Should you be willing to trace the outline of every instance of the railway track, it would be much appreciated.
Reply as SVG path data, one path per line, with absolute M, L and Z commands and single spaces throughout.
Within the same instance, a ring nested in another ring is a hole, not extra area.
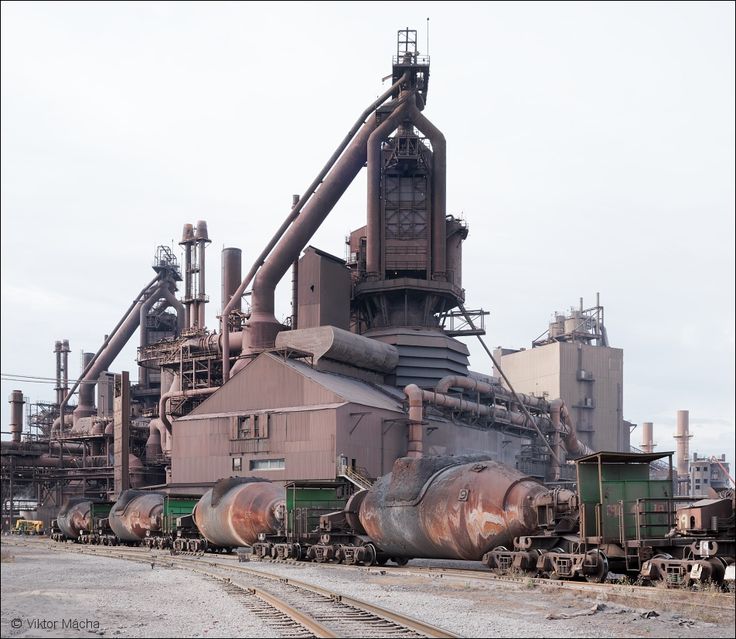
M 388 609 L 308 583 L 240 566 L 233 562 L 214 561 L 210 558 L 178 557 L 155 551 L 139 548 L 87 546 L 83 547 L 61 544 L 47 546 L 58 551 L 120 559 L 188 570 L 223 583 L 230 592 L 241 597 L 243 604 L 257 616 L 274 628 L 283 637 L 400 637 L 404 638 L 439 637 L 458 637 L 453 633 Z
M 489 583 L 518 588 L 540 588 L 550 591 L 577 593 L 597 600 L 618 603 L 637 608 L 693 614 L 706 611 L 726 619 L 734 617 L 734 593 L 705 592 L 610 583 L 596 583 L 556 580 L 513 575 L 499 575 L 483 570 L 438 567 L 404 566 L 368 567 L 330 563 L 324 565 L 332 568 L 378 576 L 404 575 L 423 576 L 429 579 Z M 241 566 L 233 555 L 206 555 L 202 557 L 172 557 L 165 551 L 151 551 L 142 548 L 126 547 L 75 546 L 65 544 L 58 548 L 53 544 L 48 547 L 95 555 L 116 556 L 149 562 L 153 560 L 160 564 L 181 565 L 191 570 L 205 567 L 209 570 L 223 571 L 250 575 L 252 579 L 263 579 L 285 583 L 308 590 L 328 598 L 339 598 L 346 604 L 353 602 L 356 607 L 372 605 L 327 590 L 270 572 Z M 265 568 L 270 564 L 319 567 L 323 564 L 291 561 L 266 560 L 257 562 Z M 441 634 L 432 634 L 432 626 L 415 626 L 409 628 L 418 634 L 405 636 L 454 636 L 438 629 Z M 364 629 L 357 636 L 366 636 Z M 377 636 L 392 636 L 384 633 Z M 412 620 L 417 625 L 423 623 Z

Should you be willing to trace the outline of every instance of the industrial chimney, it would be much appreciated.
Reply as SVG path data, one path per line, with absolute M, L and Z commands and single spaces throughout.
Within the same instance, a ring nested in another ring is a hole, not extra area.
M 9 397 L 9 403 L 11 404 L 10 417 L 10 423 L 11 441 L 17 443 L 21 441 L 21 437 L 23 424 L 23 409 L 24 403 L 23 392 L 20 390 L 13 390 Z
M 652 453 L 654 448 L 653 437 L 653 422 L 642 422 L 642 437 L 641 448 L 644 453 Z
M 689 410 L 678 410 L 676 430 L 674 437 L 676 441 L 676 456 L 678 483 L 678 492 L 682 495 L 686 495 L 690 493 L 689 484 L 689 439 L 692 437 L 689 432 Z

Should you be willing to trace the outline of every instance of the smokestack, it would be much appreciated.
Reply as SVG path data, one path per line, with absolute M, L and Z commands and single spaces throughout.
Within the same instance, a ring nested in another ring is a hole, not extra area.
M 642 422 L 642 436 L 641 449 L 646 453 L 652 453 L 654 448 L 653 437 L 653 422 Z
M 685 494 L 689 493 L 688 481 L 689 471 L 689 440 L 691 436 L 689 432 L 689 410 L 677 410 L 677 418 L 676 433 L 674 437 L 676 441 L 676 452 L 678 483 L 681 487 L 680 493 Z
M 96 412 L 95 407 L 95 398 L 96 378 L 94 383 L 89 383 L 84 381 L 80 384 L 78 406 L 74 412 L 75 420 L 81 417 L 93 416 Z M 82 366 L 81 370 L 84 371 L 94 357 L 95 353 L 83 352 L 82 357 Z
M 194 241 L 194 229 L 192 224 L 184 224 L 182 235 L 182 239 L 179 244 L 184 247 L 184 279 L 185 287 L 183 303 L 186 309 L 185 316 L 185 324 L 186 328 L 190 328 L 192 324 L 192 252 Z
M 23 412 L 24 400 L 22 390 L 13 390 L 9 397 L 9 403 L 11 404 L 10 417 L 10 423 L 11 441 L 17 443 L 21 441 L 21 436 L 23 424 Z
M 232 247 L 222 249 L 221 305 L 221 310 L 224 310 L 233 295 L 237 290 L 242 280 L 242 253 L 241 249 Z M 241 311 L 241 301 L 239 298 L 233 310 Z
M 61 395 L 62 401 L 65 398 L 69 391 L 68 376 L 68 355 L 70 351 L 69 341 L 65 338 L 62 342 L 61 352 L 62 354 L 62 365 L 61 369 L 62 375 L 62 391 Z
M 207 302 L 205 278 L 205 251 L 206 245 L 210 243 L 208 235 L 207 224 L 203 219 L 196 222 L 196 229 L 195 234 L 198 253 L 198 294 L 197 315 L 196 319 L 198 328 L 204 329 L 205 323 L 205 303 Z
M 60 405 L 63 400 L 62 391 L 62 384 L 61 377 L 62 365 L 61 361 L 62 345 L 61 341 L 55 341 L 54 351 L 56 358 L 56 384 L 55 388 L 56 394 L 56 404 Z

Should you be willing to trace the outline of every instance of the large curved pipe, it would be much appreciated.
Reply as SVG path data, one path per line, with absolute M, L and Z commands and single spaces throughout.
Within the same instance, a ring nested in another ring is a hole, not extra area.
M 166 300 L 171 307 L 175 310 L 177 317 L 177 326 L 180 333 L 185 326 L 186 316 L 186 311 L 184 306 L 180 300 L 176 297 L 171 289 L 171 282 L 163 287 L 160 294 L 160 298 Z
M 107 345 L 102 351 L 95 355 L 87 372 L 82 380 L 83 383 L 95 383 L 99 377 L 100 373 L 108 369 L 110 365 L 130 339 L 140 324 L 140 309 L 149 298 L 153 294 L 158 290 L 157 286 L 151 291 L 147 291 L 137 302 L 117 330 L 112 336 Z M 80 402 L 74 412 L 74 419 L 88 415 L 91 407 L 85 405 L 80 398 Z
M 444 280 L 446 275 L 446 141 L 442 132 L 414 105 L 409 116 L 417 129 L 428 137 L 432 146 L 432 266 L 432 278 Z
M 498 406 L 489 406 L 434 391 L 424 390 L 411 383 L 403 389 L 409 400 L 409 436 L 408 457 L 421 457 L 423 449 L 422 426 L 424 422 L 423 411 L 423 403 L 429 403 L 441 407 L 446 407 L 475 415 L 495 417 L 519 426 L 530 426 L 529 417 L 525 414 Z M 551 421 L 554 428 L 553 443 L 553 473 L 559 478 L 560 443 L 564 444 L 565 449 L 570 457 L 575 458 L 591 454 L 594 452 L 577 438 L 568 410 L 562 399 L 556 399 L 549 403 L 550 420 L 542 416 L 534 418 L 534 426 L 538 428 L 540 423 Z M 460 386 L 448 381 L 442 386 Z
M 470 377 L 457 375 L 451 375 L 443 378 L 439 381 L 435 387 L 437 393 L 447 394 L 450 388 L 460 388 L 476 392 L 482 395 L 493 395 L 506 401 L 516 401 L 511 392 L 499 384 L 492 385 Z M 521 393 L 517 393 L 517 397 L 527 406 L 544 411 L 549 411 L 549 404 L 545 399 L 528 395 Z
M 272 347 L 280 326 L 274 315 L 274 301 L 275 287 L 309 240 L 314 234 L 364 165 L 367 158 L 367 145 L 376 125 L 375 118 L 363 126 L 338 162 L 306 206 L 299 218 L 295 220 L 259 271 L 254 280 L 251 299 L 251 317 L 249 330 L 244 332 L 249 352 Z M 399 99 L 399 104 L 392 113 L 378 128 L 386 134 L 397 126 L 415 95 L 411 91 Z
M 404 392 L 408 396 L 410 408 L 409 417 L 409 444 L 407 457 L 421 457 L 423 448 L 422 438 L 423 412 L 423 403 L 429 403 L 441 407 L 445 407 L 479 416 L 488 416 L 506 420 L 515 425 L 522 426 L 529 426 L 529 418 L 522 413 L 509 410 L 501 406 L 490 406 L 437 392 L 424 390 L 413 384 L 404 387 Z M 535 423 L 542 422 L 544 417 L 537 418 Z
M 564 401 L 560 399 L 555 399 L 550 404 L 550 412 L 555 429 L 560 433 L 563 442 L 568 455 L 575 458 L 592 454 L 596 451 L 594 451 L 578 439 L 570 413 Z
M 130 316 L 134 311 L 137 305 L 141 302 L 141 298 L 159 281 L 160 277 L 158 273 L 139 293 L 117 324 L 113 330 L 104 341 L 93 358 L 85 368 L 71 389 L 67 393 L 60 406 L 59 428 L 58 432 L 62 435 L 64 427 L 64 419 L 65 415 L 64 410 L 69 400 L 81 382 L 87 379 L 91 370 L 95 365 L 96 361 L 111 342 L 123 324 Z M 101 367 L 100 372 L 105 369 Z
M 161 397 L 159 403 L 159 418 L 162 422 L 165 428 L 166 434 L 162 433 L 162 447 L 164 446 L 163 439 L 166 438 L 167 446 L 164 450 L 170 450 L 170 443 L 172 425 L 166 413 L 166 403 L 173 398 L 185 398 L 203 396 L 212 394 L 220 388 L 217 387 L 185 390 L 174 390 L 164 393 Z
M 223 310 L 221 317 L 221 332 L 224 336 L 222 361 L 223 377 L 223 384 L 230 378 L 229 339 L 228 331 L 223 329 L 227 324 L 229 314 L 239 302 L 246 288 L 251 282 L 271 251 L 300 213 L 306 202 L 310 199 L 359 130 L 363 127 L 371 114 L 409 79 L 406 72 L 402 77 L 365 109 L 315 179 L 301 197 L 272 238 L 253 264 L 250 270 Z

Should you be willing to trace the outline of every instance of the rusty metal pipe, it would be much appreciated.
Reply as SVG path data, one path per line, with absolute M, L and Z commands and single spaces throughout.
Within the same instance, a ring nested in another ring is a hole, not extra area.
M 171 287 L 176 285 L 172 282 L 168 282 L 162 289 L 160 295 L 161 299 L 166 300 L 171 307 L 175 310 L 177 317 L 177 325 L 179 332 L 185 327 L 186 315 L 185 307 L 179 299 L 175 295 Z
M 240 248 L 230 247 L 222 249 L 221 258 L 222 267 L 221 280 L 221 308 L 223 313 L 236 291 L 242 278 L 242 252 Z M 233 310 L 241 311 L 241 297 L 237 297 Z
M 223 382 L 227 381 L 230 376 L 229 343 L 229 335 L 227 331 L 223 331 L 223 326 L 227 326 L 227 319 L 230 313 L 238 302 L 273 248 L 280 240 L 293 221 L 298 217 L 303 207 L 322 183 L 328 173 L 369 116 L 376 108 L 382 104 L 409 78 L 405 73 L 401 78 L 368 107 L 364 111 L 329 159 L 323 168 L 302 196 L 256 260 L 243 281 L 231 298 L 224 310 L 221 317 L 221 331 L 225 336 L 223 347 Z
M 446 394 L 452 388 L 460 388 L 472 391 L 477 392 L 481 395 L 493 395 L 506 401 L 512 400 L 513 396 L 509 390 L 499 384 L 492 385 L 470 377 L 457 375 L 450 375 L 441 379 L 435 387 L 435 391 L 439 393 Z M 545 399 L 532 396 L 517 392 L 517 396 L 522 403 L 533 408 L 545 411 L 549 411 L 549 404 Z
M 158 273 L 139 293 L 123 315 L 113 330 L 103 342 L 91 362 L 85 368 L 71 389 L 67 392 L 65 397 L 60 406 L 60 432 L 63 433 L 64 425 L 64 409 L 73 394 L 81 382 L 86 379 L 91 369 L 100 355 L 106 348 L 123 324 L 129 317 L 140 302 L 140 298 L 144 296 L 149 289 L 159 281 L 160 277 Z
M 422 442 L 423 406 L 424 402 L 437 406 L 451 408 L 458 411 L 480 416 L 488 416 L 510 421 L 513 424 L 523 426 L 532 426 L 539 430 L 539 424 L 545 422 L 547 418 L 529 416 L 519 412 L 509 410 L 501 406 L 490 406 L 432 391 L 424 390 L 413 384 L 404 387 L 404 392 L 408 396 L 410 404 L 409 440 L 408 457 L 421 457 L 423 446 Z
M 421 457 L 423 453 L 423 391 L 417 385 L 411 384 L 405 387 L 404 391 L 409 399 L 409 438 L 407 454 L 410 457 Z
M 550 414 L 555 431 L 559 433 L 568 455 L 575 458 L 585 456 L 595 452 L 577 438 L 573 422 L 566 405 L 562 399 L 557 399 L 550 402 Z
M 294 221 L 259 271 L 253 282 L 251 304 L 251 317 L 249 330 L 245 332 L 248 342 L 248 352 L 272 347 L 280 326 L 274 315 L 274 301 L 275 287 L 303 248 L 314 234 L 366 162 L 368 142 L 376 125 L 375 119 L 363 126 L 325 179 L 321 187 L 308 202 L 298 219 Z M 414 93 L 406 93 L 392 114 L 376 129 L 386 135 L 397 126 L 413 97 Z
M 433 279 L 445 279 L 447 269 L 446 258 L 446 140 L 441 131 L 425 116 L 414 105 L 410 117 L 417 129 L 428 137 L 432 146 L 432 275 Z
M 212 394 L 220 388 L 211 386 L 210 388 L 205 388 L 185 390 L 173 390 L 162 394 L 159 403 L 159 417 L 163 423 L 167 431 L 167 441 L 171 436 L 171 431 L 172 425 L 166 413 L 166 403 L 173 398 L 183 398 L 203 396 Z

